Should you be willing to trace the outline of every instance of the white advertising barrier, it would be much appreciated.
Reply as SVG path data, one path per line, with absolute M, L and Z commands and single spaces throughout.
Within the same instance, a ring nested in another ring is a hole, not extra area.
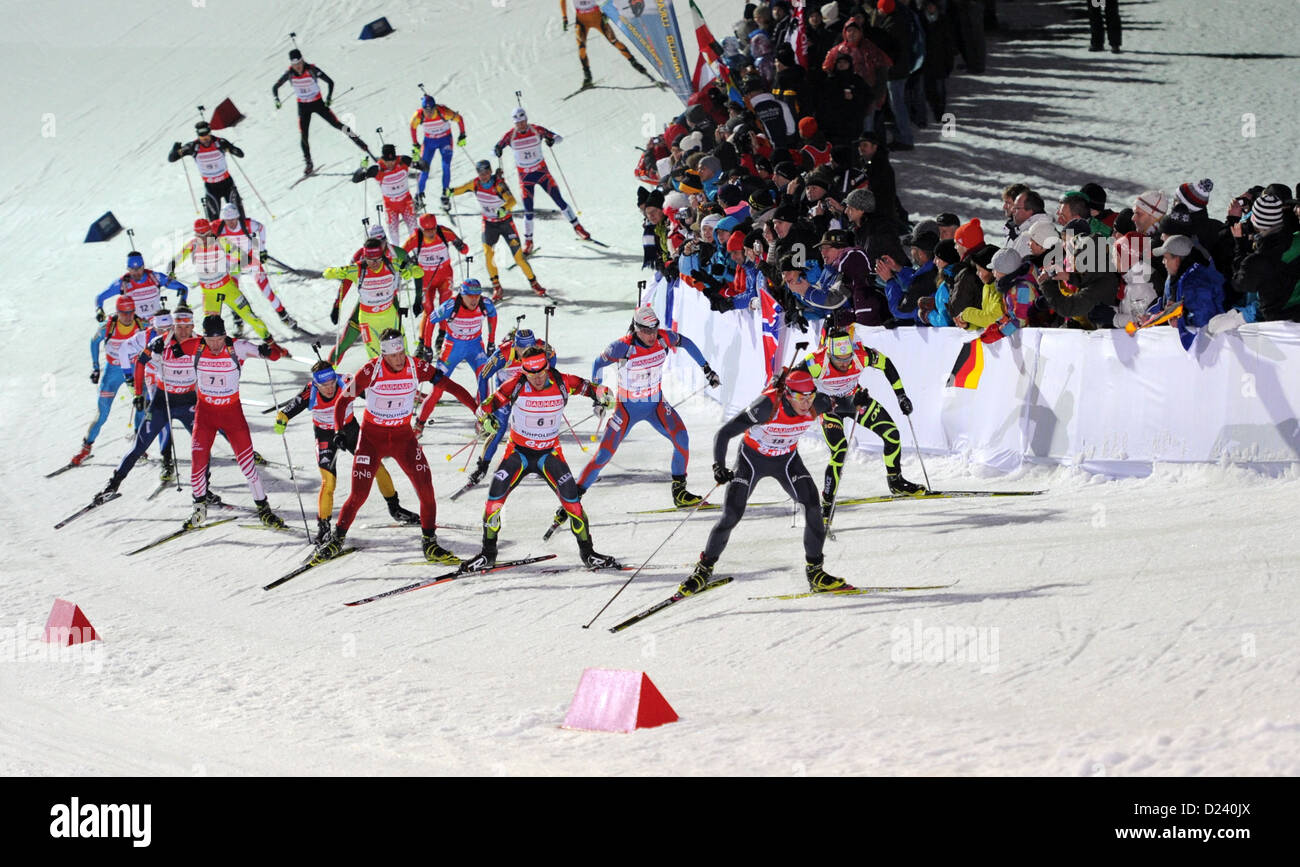
M 920 447 L 927 452 L 960 455 L 975 463 L 1009 473 L 1026 462 L 1070 465 L 1114 475 L 1145 475 L 1156 462 L 1300 464 L 1300 326 L 1290 322 L 1247 325 L 1212 339 L 1202 335 L 1185 351 L 1174 328 L 1156 327 L 1131 336 L 1120 330 L 1025 329 L 1010 338 L 984 346 L 984 364 L 977 389 L 946 386 L 960 349 L 973 335 L 954 328 L 857 328 L 858 340 L 885 353 L 896 365 L 915 410 L 911 418 Z M 705 392 L 719 401 L 728 417 L 756 397 L 766 380 L 758 311 L 713 312 L 697 291 L 681 284 L 672 292 L 678 329 L 697 343 L 723 379 L 723 387 Z M 863 383 L 899 423 L 905 448 L 911 450 L 911 434 L 884 376 L 871 370 Z M 783 328 L 782 351 L 787 361 L 799 336 Z M 879 452 L 875 436 L 855 437 L 855 447 Z M 657 309 L 663 310 L 667 289 L 660 281 L 653 289 Z M 669 363 L 676 368 L 695 367 L 684 354 Z

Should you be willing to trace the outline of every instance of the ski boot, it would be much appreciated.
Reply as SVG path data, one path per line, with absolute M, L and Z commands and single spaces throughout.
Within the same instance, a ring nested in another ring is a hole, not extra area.
M 308 158 L 305 163 L 304 176 L 312 174 L 314 171 L 314 166 L 312 160 Z
M 634 58 L 629 58 L 630 63 L 637 72 L 644 75 L 648 75 L 647 69 Z
M 385 498 L 387 503 L 389 512 L 394 521 L 405 524 L 416 525 L 420 523 L 420 515 L 400 506 L 398 495 L 395 493 L 391 498 Z
M 578 237 L 583 240 L 591 240 L 591 236 L 589 232 L 587 232 L 580 222 L 574 222 L 573 227 Z
M 433 349 L 433 354 L 435 357 L 441 353 L 445 340 L 446 333 L 443 331 L 439 331 L 435 338 Z M 499 283 L 494 282 L 494 287 L 499 288 Z
M 462 560 L 440 545 L 437 540 L 435 532 L 424 532 L 422 538 L 424 555 L 427 562 L 451 565 L 459 565 Z
M 569 517 L 568 511 L 562 506 L 557 509 L 553 521 L 554 526 L 557 527 L 563 526 Z
M 706 560 L 702 554 L 700 559 L 691 575 L 679 585 L 677 593 L 683 597 L 693 595 L 702 591 L 712 578 L 715 560 Z
M 328 534 L 323 541 L 319 543 L 311 558 L 310 563 L 315 565 L 340 555 L 345 545 L 346 531 L 341 528 L 335 528 L 332 533 Z
M 532 238 L 527 238 L 521 252 L 524 257 L 526 258 L 532 254 L 534 249 L 534 243 Z
M 291 329 L 298 329 L 298 324 L 296 321 L 285 309 L 282 308 L 276 312 L 281 322 L 287 327 Z
M 414 209 L 417 214 L 422 214 L 425 209 L 425 196 L 423 192 L 417 192 L 414 198 Z
M 207 491 L 202 499 L 205 505 L 224 506 L 224 501 L 216 494 L 210 490 Z
M 444 211 L 450 213 L 451 205 L 450 192 L 449 188 L 444 188 L 440 198 L 440 204 Z
M 489 464 L 487 460 L 480 457 L 476 463 L 475 468 L 469 476 L 468 481 L 469 485 L 477 485 L 484 477 L 489 469 Z
M 285 529 L 285 522 L 275 513 L 271 509 L 266 499 L 254 501 L 257 508 L 257 516 L 262 524 L 272 529 Z
M 580 556 L 585 566 L 590 569 L 621 568 L 622 564 L 613 557 L 595 552 L 589 541 L 586 545 L 580 547 Z
M 195 501 L 193 510 L 189 518 L 184 524 L 184 529 L 193 529 L 201 525 L 206 521 L 207 515 L 207 502 L 201 499 Z
M 823 521 L 824 525 L 829 525 L 834 508 L 834 498 L 828 498 L 823 500 L 821 507 Z
M 546 291 L 535 278 L 530 281 L 530 285 L 533 291 L 540 297 L 547 297 L 547 293 Z
M 901 473 L 895 473 L 888 476 L 888 484 L 890 492 L 895 495 L 918 496 L 928 493 L 927 489 L 923 486 L 909 481 L 902 477 Z
M 111 478 L 103 490 L 95 494 L 92 503 L 95 505 L 101 505 L 111 495 L 117 492 L 121 480 L 116 473 Z
M 257 466 L 265 466 L 268 462 L 260 453 L 254 450 L 253 455 L 253 463 Z
M 681 508 L 693 507 L 701 503 L 703 498 L 686 490 L 686 475 L 673 475 L 671 487 L 674 507 Z
M 499 277 L 492 277 L 491 279 L 493 290 L 491 300 L 495 303 L 503 300 L 503 289 L 500 282 Z
M 329 537 L 331 533 L 331 518 L 318 518 L 318 533 L 313 541 L 316 546 L 321 546 Z
M 79 466 L 90 455 L 92 448 L 92 443 L 84 439 L 81 448 L 73 457 L 69 463 L 74 466 Z
M 174 460 L 170 453 L 164 453 L 161 460 L 160 482 L 173 482 L 176 478 L 176 470 Z
M 479 553 L 461 564 L 460 572 L 476 572 L 488 570 L 495 566 L 497 554 L 495 543 L 487 543 Z
M 589 65 L 585 59 L 582 63 L 583 75 L 583 81 L 580 89 L 586 89 L 593 86 L 592 74 Z
M 824 570 L 822 560 L 815 562 L 806 562 L 806 574 L 811 592 L 822 592 L 855 589 L 841 578 L 830 575 Z

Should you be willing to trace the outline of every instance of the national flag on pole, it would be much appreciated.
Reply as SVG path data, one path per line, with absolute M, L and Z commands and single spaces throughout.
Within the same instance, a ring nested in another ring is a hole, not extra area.
M 708 61 L 707 65 L 710 70 L 716 72 L 728 86 L 729 96 L 737 101 L 743 101 L 742 96 L 732 80 L 729 69 L 723 58 L 723 49 L 712 34 L 694 0 L 688 0 L 695 28 L 695 34 L 700 56 L 696 66 L 694 86 L 697 94 L 714 76 L 704 77 L 701 69 L 702 61 Z
M 973 389 L 977 389 L 984 367 L 984 344 L 979 338 L 964 343 L 958 354 L 951 374 L 947 382 L 947 387 L 953 387 Z
M 767 374 L 769 381 L 775 374 L 781 325 L 783 314 L 783 309 L 781 305 L 765 286 L 759 285 L 759 294 L 761 307 L 763 348 L 767 369 Z

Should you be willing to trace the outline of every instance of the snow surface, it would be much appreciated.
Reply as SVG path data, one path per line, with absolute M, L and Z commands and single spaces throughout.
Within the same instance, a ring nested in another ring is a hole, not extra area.
M 826 565 L 858 584 L 961 583 L 946 591 L 837 599 L 750 602 L 749 597 L 803 590 L 799 537 L 786 506 L 749 512 L 718 567 L 738 581 L 615 636 L 602 629 L 667 595 L 696 557 L 714 517 L 691 517 L 590 630 L 580 629 L 627 578 L 627 573 L 508 571 L 353 609 L 340 603 L 409 582 L 431 570 L 384 564 L 418 555 L 416 532 L 364 528 L 388 519 L 374 494 L 350 534 L 363 551 L 266 594 L 259 587 L 299 561 L 304 545 L 231 525 L 129 560 L 120 553 L 177 526 L 187 513 L 188 491 L 146 502 L 157 466 L 139 466 L 116 502 L 56 534 L 51 527 L 103 485 L 125 445 L 126 405 L 117 404 L 90 467 L 43 480 L 75 451 L 93 410 L 94 389 L 86 380 L 90 300 L 121 271 L 127 241 L 81 245 L 88 224 L 110 207 L 149 253 L 179 247 L 192 218 L 181 172 L 163 154 L 191 132 L 195 106 L 231 97 L 249 118 L 232 131 L 250 178 L 271 206 L 270 250 L 289 264 L 316 268 L 345 261 L 357 244 L 363 192 L 338 176 L 288 186 L 301 169 L 292 103 L 275 113 L 268 88 L 284 67 L 288 30 L 339 84 L 336 112 L 354 112 L 363 138 L 401 140 L 421 82 L 466 115 L 471 153 L 479 157 L 506 130 L 518 88 L 533 118 L 566 136 L 556 152 L 589 228 L 610 250 L 579 244 L 562 221 L 538 221 L 538 276 L 565 298 L 552 329 L 566 369 L 583 374 L 600 347 L 623 332 L 640 270 L 639 228 L 630 169 L 646 134 L 680 109 L 671 93 L 605 89 L 560 101 L 581 79 L 574 48 L 550 2 L 318 2 L 170 4 L 133 0 L 31 17 L 6 1 L 5 173 L 0 258 L 15 290 L 0 311 L 0 419 L 24 459 L 0 467 L 6 586 L 0 601 L 0 774 L 380 774 L 924 774 L 1298 774 L 1296 474 L 1270 480 L 1227 466 L 1159 468 L 1148 479 L 1111 482 L 1072 470 L 1037 468 L 1015 477 L 983 478 L 953 458 L 926 460 L 934 486 L 1050 490 L 1043 497 L 867 505 L 840 513 Z M 905 203 L 917 214 L 949 208 L 999 223 L 998 190 L 1018 178 L 1053 192 L 1098 179 L 1115 199 L 1209 175 L 1216 182 L 1213 209 L 1252 183 L 1295 179 L 1297 61 L 1276 37 L 1295 30 L 1297 8 L 1288 0 L 1261 0 L 1230 16 L 1208 4 L 1124 3 L 1125 54 L 1088 54 L 1085 20 L 1059 4 L 999 3 L 1010 38 L 991 43 L 989 75 L 951 80 L 957 135 L 920 131 L 918 149 L 897 159 Z M 587 497 L 597 548 L 641 564 L 683 518 L 628 512 L 669 505 L 666 441 L 638 427 Z M 682 717 L 676 725 L 619 737 L 558 728 L 584 667 L 644 669 Z M 567 530 L 541 543 L 555 499 L 533 479 L 514 492 L 504 511 L 503 558 L 555 551 L 564 567 L 577 561 Z M 56 596 L 78 602 L 105 640 L 59 653 L 35 639 Z M 481 518 L 483 489 L 452 503 L 459 465 L 434 458 L 440 521 L 473 529 Z M 705 492 L 717 406 L 698 397 L 680 407 L 695 440 L 692 488 Z M 332 284 L 274 278 L 291 313 L 323 331 Z M 450 404 L 423 437 L 431 457 L 453 452 L 471 431 L 465 412 Z M 317 122 L 311 135 L 317 164 L 347 171 L 358 153 L 344 137 Z M 598 37 L 588 44 L 597 79 L 628 87 L 643 81 Z M 866 456 L 846 470 L 844 496 L 884 493 L 879 458 Z M 541 306 L 513 271 L 503 314 L 542 328 Z M 283 470 L 264 472 L 274 507 L 298 522 L 297 499 Z M 230 501 L 247 503 L 247 488 L 233 463 L 218 461 L 213 484 Z M 284 458 L 266 417 L 249 408 L 255 443 L 270 459 Z M 301 418 L 288 431 L 294 463 L 311 466 L 313 439 Z M 701 2 L 719 36 L 739 17 L 740 2 Z M 263 366 L 245 370 L 245 403 L 271 401 Z M 477 551 L 478 530 L 445 528 L 441 538 L 460 555 Z M 377 42 L 356 41 L 361 25 L 383 13 L 398 32 Z M 303 377 L 305 367 L 286 360 L 273 373 L 281 400 Z M 810 439 L 803 454 L 818 475 L 826 452 Z M 312 516 L 317 481 L 305 472 L 302 498 Z M 1258 136 L 1242 138 L 1243 113 L 1255 114 Z M 268 217 L 238 174 L 254 217 Z M 575 473 L 587 457 L 566 441 Z M 945 649 L 935 636 L 974 636 Z M 754 499 L 781 499 L 768 481 Z M 33 359 L 27 334 L 45 338 Z M 909 448 L 906 472 L 921 475 Z

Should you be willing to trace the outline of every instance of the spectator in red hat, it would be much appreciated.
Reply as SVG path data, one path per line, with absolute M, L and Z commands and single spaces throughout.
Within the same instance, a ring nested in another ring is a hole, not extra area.
M 964 257 L 984 246 L 985 242 L 983 229 L 978 218 L 973 218 L 967 222 L 959 226 L 954 234 L 953 239 L 958 247 L 958 252 Z
M 799 151 L 804 170 L 809 171 L 827 164 L 831 161 L 831 146 L 819 129 L 817 122 L 814 117 L 804 117 L 798 121 L 798 130 L 801 141 Z

